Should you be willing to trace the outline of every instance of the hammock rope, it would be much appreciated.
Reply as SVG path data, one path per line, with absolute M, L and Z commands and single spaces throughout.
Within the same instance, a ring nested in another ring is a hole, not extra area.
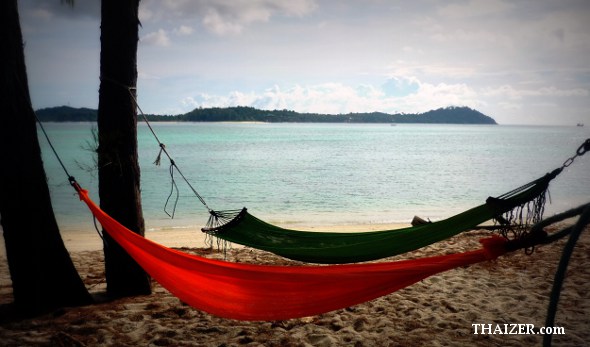
M 494 222 L 497 227 L 495 231 L 507 239 L 519 239 L 524 237 L 530 230 L 530 226 L 542 220 L 548 192 L 548 188 L 545 191 L 531 199 L 515 207 L 505 208 L 506 212 L 494 218 Z M 534 186 L 538 180 L 522 186 L 512 191 L 495 198 L 490 197 L 485 201 L 489 204 L 496 205 L 505 205 L 507 200 L 519 193 Z M 550 181 L 557 177 L 563 170 L 563 168 L 558 168 L 545 176 Z M 535 250 L 531 248 L 526 250 L 527 253 L 531 253 Z
M 161 157 L 163 153 L 168 159 L 170 163 L 169 172 L 171 179 L 171 190 L 165 204 L 164 209 L 165 213 L 173 219 L 178 201 L 179 199 L 179 192 L 178 187 L 174 178 L 174 171 L 179 172 L 178 173 L 201 203 L 212 215 L 214 212 L 208 205 L 204 199 L 185 176 L 167 150 L 165 144 L 160 140 L 144 112 L 143 112 L 133 91 L 136 90 L 136 87 L 128 86 L 109 77 L 101 76 L 101 81 L 107 81 L 116 85 L 128 91 L 130 97 L 157 143 L 159 147 L 159 151 L 154 163 L 158 167 L 161 163 Z M 175 200 L 172 207 L 172 211 L 168 212 L 167 208 L 171 198 L 175 194 Z
M 214 212 L 208 205 L 204 199 L 192 185 L 182 172 L 171 156 L 168 152 L 166 148 L 165 144 L 160 141 L 142 109 L 141 108 L 135 96 L 131 91 L 131 89 L 128 89 L 133 101 L 140 113 L 144 121 L 147 125 L 154 137 L 158 143 L 160 148 L 159 153 L 153 164 L 160 165 L 161 157 L 162 152 L 169 159 L 170 165 L 170 169 L 169 169 L 173 187 L 171 192 L 166 202 L 166 207 L 174 189 L 176 189 L 176 198 L 172 212 L 169 216 L 173 217 L 176 206 L 179 198 L 178 189 L 174 180 L 174 171 L 178 172 L 182 178 L 198 199 L 202 204 L 210 213 Z
M 540 222 L 543 217 L 546 198 L 546 194 L 541 194 L 532 200 L 525 203 L 517 208 L 512 209 L 499 218 L 493 219 L 500 224 L 496 231 L 506 238 L 511 239 L 519 239 L 525 237 L 526 234 L 532 231 L 530 227 Z M 586 152 L 590 151 L 590 139 L 587 139 L 580 145 L 573 156 L 564 161 L 561 167 L 556 169 L 548 175 L 554 178 L 562 172 L 566 168 L 573 164 L 576 158 L 583 156 Z M 518 188 L 499 197 L 500 199 L 504 199 L 513 195 L 520 190 L 526 189 L 536 182 L 530 183 Z M 525 250 L 529 254 L 534 251 L 534 247 Z

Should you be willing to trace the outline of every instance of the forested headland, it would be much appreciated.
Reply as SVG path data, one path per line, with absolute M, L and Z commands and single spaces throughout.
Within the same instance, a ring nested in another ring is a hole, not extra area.
M 182 115 L 156 115 L 152 114 L 146 115 L 149 121 L 172 121 L 179 122 L 183 121 L 198 122 L 257 122 L 278 123 L 282 122 L 303 123 L 401 123 L 450 124 L 497 124 L 494 119 L 476 110 L 466 107 L 447 107 L 416 114 L 404 113 L 391 114 L 380 112 L 339 114 L 300 113 L 288 110 L 262 110 L 251 107 L 237 106 L 239 107 L 213 108 L 198 108 Z M 74 108 L 66 106 L 38 109 L 37 115 L 41 121 L 50 122 L 76 122 L 97 121 L 97 110 L 88 108 Z

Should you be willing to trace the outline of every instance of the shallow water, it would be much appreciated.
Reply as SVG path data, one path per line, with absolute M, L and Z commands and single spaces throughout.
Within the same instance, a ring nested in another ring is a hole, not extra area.
M 153 123 L 154 130 L 190 183 L 213 209 L 237 209 L 245 206 L 255 215 L 272 223 L 297 226 L 347 224 L 408 223 L 414 215 L 437 220 L 483 203 L 488 196 L 497 196 L 529 182 L 562 165 L 590 135 L 588 128 L 562 127 L 452 125 L 324 124 L 180 123 Z M 174 220 L 170 219 L 163 209 L 171 188 L 167 159 L 163 158 L 161 167 L 152 164 L 159 151 L 158 144 L 145 125 L 139 125 L 139 149 L 142 174 L 142 197 L 147 229 L 201 227 L 206 221 L 208 213 L 179 175 L 175 175 L 180 195 Z M 93 166 L 92 153 L 86 147 L 92 147 L 91 123 L 46 123 L 45 127 L 65 165 L 83 187 L 89 189 L 94 200 L 98 201 L 96 172 L 87 172 L 83 167 Z M 91 215 L 77 198 L 44 138 L 40 138 L 55 211 L 62 230 L 93 229 Z M 547 215 L 590 201 L 590 155 L 576 159 L 550 186 L 551 202 L 547 208 Z

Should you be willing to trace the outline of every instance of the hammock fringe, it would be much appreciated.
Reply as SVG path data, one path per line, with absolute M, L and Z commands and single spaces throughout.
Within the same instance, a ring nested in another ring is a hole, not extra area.
M 225 259 L 227 256 L 227 252 L 231 247 L 232 243 L 228 241 L 216 236 L 217 232 L 219 232 L 223 226 L 233 223 L 237 223 L 244 215 L 248 211 L 245 207 L 240 210 L 228 210 L 218 211 L 210 210 L 210 215 L 205 228 L 201 230 L 206 233 L 205 240 L 205 244 L 212 249 L 213 249 L 215 245 L 218 251 L 222 251 Z
M 212 235 L 214 235 L 221 231 L 224 226 L 230 225 L 237 222 L 244 216 L 248 209 L 244 208 L 237 210 L 227 210 L 217 211 L 211 210 L 210 215 L 205 228 L 202 228 L 202 231 Z
M 495 230 L 508 240 L 518 240 L 524 237 L 530 230 L 531 226 L 541 221 L 543 218 L 548 190 L 546 190 L 530 201 L 517 206 L 511 210 L 506 212 L 500 217 L 494 219 L 495 223 L 499 223 L 499 228 Z
M 532 226 L 540 222 L 543 218 L 548 195 L 550 197 L 548 186 L 550 182 L 562 172 L 562 167 L 555 170 L 536 180 L 503 195 L 497 199 L 489 198 L 487 202 L 494 204 L 502 204 L 503 199 L 507 199 L 525 190 L 535 186 L 539 187 L 540 192 L 535 196 L 519 204 L 494 218 L 494 222 L 496 227 L 495 231 L 508 240 L 515 241 L 524 240 L 530 236 Z M 526 255 L 534 253 L 534 246 L 525 248 Z

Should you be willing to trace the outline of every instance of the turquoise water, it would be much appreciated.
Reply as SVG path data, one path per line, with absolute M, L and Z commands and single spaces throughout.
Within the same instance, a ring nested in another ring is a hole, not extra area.
M 589 128 L 572 127 L 491 126 L 449 125 L 325 124 L 175 123 L 154 123 L 154 130 L 186 177 L 212 209 L 236 209 L 245 206 L 255 215 L 270 222 L 291 226 L 387 223 L 408 223 L 415 214 L 436 221 L 482 203 L 487 197 L 500 195 L 561 166 L 590 134 Z M 139 149 L 142 174 L 142 198 L 147 229 L 202 227 L 208 216 L 207 211 L 184 182 L 176 175 L 180 196 L 174 220 L 168 218 L 163 208 L 171 188 L 167 159 L 162 159 L 162 166 L 152 165 L 160 148 L 144 124 L 139 127 Z M 98 201 L 96 173 L 87 172 L 78 166 L 92 166 L 92 153 L 84 148 L 92 144 L 91 123 L 47 123 L 45 127 L 64 163 L 82 186 L 90 190 L 94 200 Z M 84 205 L 78 200 L 44 138 L 40 139 L 55 211 L 62 230 L 93 229 L 91 216 Z M 552 202 L 547 209 L 547 215 L 590 201 L 590 154 L 579 158 L 554 181 L 550 188 Z

